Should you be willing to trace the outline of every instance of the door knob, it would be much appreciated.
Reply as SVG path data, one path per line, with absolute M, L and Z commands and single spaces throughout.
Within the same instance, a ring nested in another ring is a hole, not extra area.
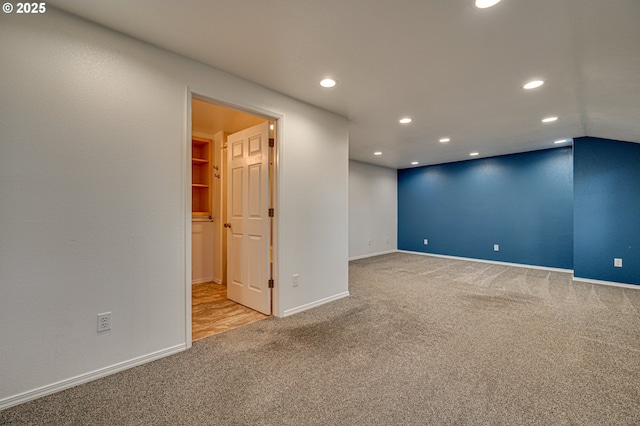
M 224 223 L 224 227 L 227 228 L 231 228 L 231 223 Z

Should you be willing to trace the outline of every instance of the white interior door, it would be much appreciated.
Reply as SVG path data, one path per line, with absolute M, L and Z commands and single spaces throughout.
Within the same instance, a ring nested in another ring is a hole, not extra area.
M 265 314 L 271 314 L 271 290 L 268 285 L 270 268 L 269 261 L 270 238 L 269 203 L 269 122 L 261 124 L 228 136 L 227 141 L 227 153 L 228 157 L 227 178 L 228 197 L 226 230 L 227 234 L 227 295 L 229 299 Z

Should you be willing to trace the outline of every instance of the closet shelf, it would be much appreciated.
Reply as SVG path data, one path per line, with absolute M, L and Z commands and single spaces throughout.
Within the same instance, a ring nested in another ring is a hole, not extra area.
M 211 216 L 211 201 L 212 195 L 211 191 L 212 167 L 212 141 L 207 139 L 202 138 L 192 137 L 192 216 Z

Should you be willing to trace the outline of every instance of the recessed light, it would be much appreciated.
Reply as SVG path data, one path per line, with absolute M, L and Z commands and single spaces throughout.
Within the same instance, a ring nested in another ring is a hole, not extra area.
M 559 119 L 558 118 L 557 116 L 552 116 L 550 117 L 549 117 L 542 119 L 542 122 L 545 123 L 553 122 Z
M 407 124 L 412 122 L 412 119 L 408 117 L 403 117 L 405 118 L 401 118 L 399 121 L 400 124 Z
M 410 165 L 417 165 L 420 163 L 416 161 L 414 161 L 410 163 L 412 164 Z
M 337 83 L 336 80 L 335 80 L 331 78 L 326 78 L 320 81 L 320 83 L 321 87 L 330 88 L 334 87 Z
M 378 156 L 382 155 L 382 152 L 378 151 L 373 153 L 375 154 L 374 155 Z
M 559 144 L 564 143 L 568 141 L 567 139 L 562 139 L 554 141 L 554 144 Z
M 446 143 L 450 141 L 450 138 L 442 138 L 438 140 L 440 141 L 438 142 L 445 143 Z
M 545 81 L 541 80 L 534 80 L 527 82 L 523 87 L 523 89 L 529 90 L 537 88 L 543 85 Z
M 502 0 L 475 0 L 475 6 L 482 9 L 491 7 L 495 5 L 501 1 Z
M 468 155 L 473 156 L 477 156 L 480 154 L 477 152 L 472 152 Z

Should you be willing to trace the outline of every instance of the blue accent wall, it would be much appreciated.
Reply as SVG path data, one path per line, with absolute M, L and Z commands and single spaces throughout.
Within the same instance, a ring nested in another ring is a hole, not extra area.
M 554 149 L 401 170 L 398 171 L 398 248 L 404 250 L 568 269 L 573 268 L 573 219 L 573 167 L 571 146 Z M 494 244 L 499 244 L 499 252 L 494 252 Z M 428 246 L 423 244 L 423 239 L 428 239 Z
M 640 144 L 588 137 L 574 139 L 574 275 L 577 277 L 633 284 L 640 284 Z M 614 268 L 614 258 L 623 258 L 623 268 Z

